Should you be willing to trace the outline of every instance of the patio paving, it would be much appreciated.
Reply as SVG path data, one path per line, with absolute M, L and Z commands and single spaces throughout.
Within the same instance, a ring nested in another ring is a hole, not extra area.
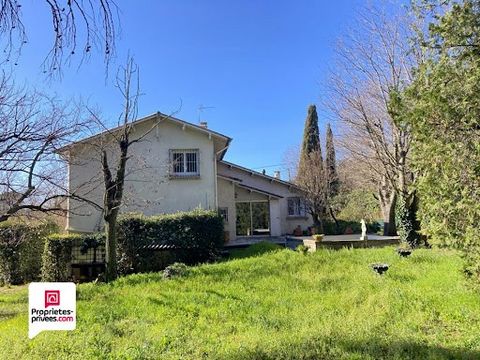
M 276 237 L 262 236 L 257 236 L 253 237 L 239 237 L 235 240 L 231 240 L 223 246 L 226 248 L 233 247 L 246 247 L 258 243 L 266 241 L 268 242 L 275 243 L 280 245 L 285 246 L 287 239 L 285 236 Z
M 394 245 L 399 244 L 399 236 L 386 236 L 375 234 L 367 234 L 368 240 L 360 240 L 360 234 L 351 234 L 347 235 L 343 235 L 326 235 L 322 241 L 321 246 L 337 249 L 345 247 L 361 248 L 376 247 L 380 247 Z M 294 237 L 296 236 L 287 236 L 287 242 L 291 242 L 295 241 L 299 244 L 302 244 L 304 239 L 312 239 L 311 236 Z
M 333 248 L 352 247 L 379 247 L 399 244 L 399 236 L 386 236 L 375 234 L 368 234 L 368 240 L 360 240 L 360 234 L 350 234 L 348 235 L 326 235 L 321 242 L 322 246 Z M 282 246 L 294 249 L 299 245 L 303 244 L 303 239 L 312 239 L 312 236 L 302 236 L 298 237 L 287 235 L 288 236 L 276 237 L 241 237 L 230 241 L 224 245 L 225 248 L 246 247 L 259 242 L 266 241 L 278 244 Z

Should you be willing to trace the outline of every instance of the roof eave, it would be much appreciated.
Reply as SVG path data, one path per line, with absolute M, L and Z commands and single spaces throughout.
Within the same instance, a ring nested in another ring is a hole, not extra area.
M 299 190 L 301 190 L 301 188 L 297 185 L 291 182 L 286 181 L 267 175 L 261 173 L 244 167 L 224 160 L 221 160 L 225 165 L 234 167 L 243 171 L 248 172 L 256 176 L 259 176 L 269 180 L 270 181 L 274 181 L 283 185 L 293 187 Z
M 137 120 L 132 122 L 131 125 L 137 125 L 143 123 L 152 119 L 155 117 L 162 117 L 161 121 L 162 120 L 170 120 L 181 124 L 189 127 L 193 129 L 210 135 L 210 136 L 222 139 L 226 141 L 226 146 L 224 150 L 221 155 L 222 160 L 224 156 L 232 139 L 232 138 L 222 134 L 185 121 L 156 111 L 156 113 L 149 115 Z M 71 143 L 60 148 L 54 151 L 59 154 L 63 153 L 72 148 L 81 144 L 87 143 L 107 133 L 117 132 L 122 129 L 123 125 L 110 129 L 106 130 L 102 132 L 85 138 Z

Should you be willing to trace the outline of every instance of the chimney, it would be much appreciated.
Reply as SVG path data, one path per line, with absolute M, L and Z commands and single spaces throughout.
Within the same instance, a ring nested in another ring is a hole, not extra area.
M 280 171 L 276 170 L 278 171 L 274 171 L 274 178 L 278 179 L 282 178 L 281 177 Z
M 205 121 L 201 121 L 199 124 L 199 126 L 203 128 L 208 129 L 208 123 Z

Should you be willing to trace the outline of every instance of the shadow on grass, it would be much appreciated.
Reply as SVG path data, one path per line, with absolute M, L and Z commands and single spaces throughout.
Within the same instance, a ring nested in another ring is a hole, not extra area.
M 170 311 L 186 313 L 191 313 L 191 309 L 189 309 L 181 305 L 177 300 L 170 296 L 168 296 L 164 294 L 159 294 L 159 297 L 153 297 L 149 296 L 148 299 L 151 303 L 157 306 L 160 306 L 169 309 Z
M 443 359 L 463 359 L 467 360 L 480 359 L 480 351 L 460 348 L 449 348 L 438 345 L 425 344 L 413 341 L 398 341 L 386 342 L 383 340 L 373 338 L 366 341 L 350 340 L 337 340 L 329 339 L 325 340 L 319 339 L 302 342 L 286 344 L 280 347 L 273 349 L 263 349 L 259 348 L 251 349 L 245 349 L 229 356 L 225 358 L 230 360 L 251 359 L 309 359 L 313 360 L 320 359 L 417 359 L 421 360 L 430 359 L 440 360 Z
M 224 300 L 232 299 L 235 300 L 243 302 L 244 300 L 236 296 L 229 294 L 223 294 L 217 291 L 213 290 L 206 290 L 205 292 L 208 294 L 217 296 L 218 297 Z
M 233 360 L 248 359 L 343 359 L 430 359 L 438 360 L 443 359 L 480 359 L 480 351 L 458 348 L 451 348 L 415 342 L 405 341 L 386 342 L 382 340 L 373 338 L 366 341 L 360 341 L 324 339 L 312 339 L 305 342 L 289 344 L 282 344 L 282 346 L 274 349 L 262 348 L 248 349 L 232 354 L 226 358 Z
M 480 351 L 458 348 L 450 348 L 439 345 L 435 345 L 405 340 L 401 341 L 387 342 L 374 338 L 365 342 L 355 341 L 342 341 L 338 344 L 343 350 L 349 353 L 358 353 L 375 358 L 383 358 L 387 359 L 392 358 L 419 359 L 480 359 Z

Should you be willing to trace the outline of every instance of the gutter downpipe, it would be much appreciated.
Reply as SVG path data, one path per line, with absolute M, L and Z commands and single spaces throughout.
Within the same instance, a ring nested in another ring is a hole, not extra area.
M 229 148 L 231 139 L 227 143 L 227 145 L 219 151 L 215 153 L 214 160 L 214 172 L 215 192 L 215 211 L 218 211 L 218 187 L 217 168 L 217 158 L 219 154 L 225 151 Z

